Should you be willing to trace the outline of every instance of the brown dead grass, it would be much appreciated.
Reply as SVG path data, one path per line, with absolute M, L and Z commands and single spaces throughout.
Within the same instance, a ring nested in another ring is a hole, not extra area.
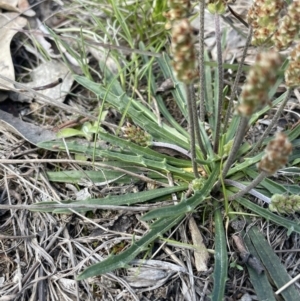
M 1 190 L 0 203 L 11 205 L 11 209 L 0 209 L 0 300 L 88 300 L 92 301 L 109 300 L 194 300 L 208 301 L 213 282 L 211 277 L 213 269 L 213 258 L 208 263 L 208 272 L 195 272 L 193 251 L 186 248 L 157 242 L 152 246 L 151 253 L 160 248 L 154 259 L 162 262 L 167 261 L 188 269 L 186 273 L 175 273 L 167 272 L 159 275 L 153 266 L 148 267 L 148 273 L 154 273 L 153 279 L 148 282 L 147 287 L 136 287 L 135 283 L 139 283 L 142 265 L 138 264 L 137 269 L 130 271 L 135 280 L 128 280 L 128 272 L 123 269 L 84 281 L 78 282 L 74 279 L 85 267 L 102 260 L 114 252 L 119 252 L 132 243 L 133 235 L 137 238 L 147 231 L 147 226 L 139 221 L 140 212 L 124 211 L 94 210 L 83 216 L 77 213 L 65 215 L 32 212 L 12 209 L 14 205 L 26 205 L 52 199 L 62 200 L 67 199 L 75 199 L 78 189 L 86 189 L 93 196 L 127 193 L 147 189 L 146 184 L 132 185 L 127 187 L 111 184 L 100 187 L 94 185 L 87 187 L 49 182 L 44 171 L 56 169 L 73 170 L 84 168 L 76 164 L 62 163 L 27 163 L 32 159 L 69 159 L 65 153 L 56 153 L 40 150 L 16 135 L 6 131 L 0 131 L 0 159 L 21 159 L 25 162 L 18 164 L 0 164 Z M 259 219 L 255 222 L 264 234 L 292 277 L 299 274 L 299 256 L 300 242 L 298 233 L 287 237 L 287 231 Z M 246 271 L 231 267 L 229 271 L 226 292 L 226 300 L 240 300 L 243 295 L 247 293 L 255 300 L 254 293 Z M 61 123 L 73 118 L 73 114 L 47 106 L 33 112 L 28 119 L 43 126 L 57 127 Z M 214 250 L 214 226 L 211 218 L 200 209 L 194 216 L 203 234 L 204 242 L 208 249 Z M 80 87 L 73 87 L 77 95 L 69 98 L 69 103 L 74 103 L 80 108 L 92 112 L 96 102 L 91 102 L 89 93 Z M 187 223 L 188 216 L 181 226 L 181 230 L 170 234 L 173 239 L 186 243 L 191 243 Z M 232 230 L 228 229 L 228 246 L 231 253 L 230 263 L 239 260 L 230 238 Z M 24 49 L 18 51 L 16 47 L 15 57 L 23 56 Z M 116 113 L 112 111 L 109 121 L 113 123 Z M 227 53 L 238 53 L 240 49 L 229 49 Z M 158 279 L 162 282 L 157 288 Z

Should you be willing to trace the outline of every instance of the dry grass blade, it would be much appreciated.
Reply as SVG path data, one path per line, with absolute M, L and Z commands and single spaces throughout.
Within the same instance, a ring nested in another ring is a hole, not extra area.
M 143 300 L 173 300 L 208 301 L 264 299 L 275 300 L 275 292 L 288 301 L 299 299 L 299 264 L 300 227 L 297 222 L 299 215 L 295 195 L 299 196 L 299 149 L 300 125 L 297 64 L 299 48 L 283 50 L 279 55 L 286 60 L 282 66 L 277 51 L 256 56 L 259 50 L 269 50 L 270 36 L 260 48 L 250 44 L 257 36 L 256 23 L 250 24 L 259 14 L 251 17 L 251 1 L 241 0 L 224 7 L 231 1 L 166 1 L 80 0 L 12 1 L 5 9 L 36 14 L 34 18 L 27 14 L 28 29 L 8 27 L 24 17 L 16 15 L 0 29 L 0 36 L 10 28 L 12 38 L 0 38 L 1 65 L 6 66 L 10 53 L 13 59 L 6 75 L 4 67 L 0 75 L 0 167 L 0 300 L 122 301 Z M 276 21 L 286 24 L 291 20 L 298 29 L 295 7 L 300 1 L 275 1 L 287 3 Z M 274 193 L 279 194 L 288 211 L 271 212 Z M 275 132 L 284 132 L 282 140 L 270 143 L 265 157 L 258 138 L 263 137 L 262 146 L 266 145 Z M 250 217 L 258 229 L 257 233 L 251 228 L 233 228 L 232 221 L 239 223 Z M 256 165 L 262 157 L 266 161 L 261 169 L 271 171 L 288 165 L 274 176 L 258 173 Z M 59 77 L 64 81 L 55 88 L 47 89 L 47 96 L 39 92 Z M 13 120 L 18 122 L 18 133 L 2 124 Z M 259 258 L 263 263 L 255 272 L 249 263 L 257 263 Z M 199 55 L 200 80 L 195 62 Z M 279 20 L 287 12 L 293 17 Z M 165 87 L 166 79 L 171 79 L 172 85 Z M 165 26 L 173 27 L 171 37 Z M 39 139 L 28 139 L 31 132 Z M 185 84 L 189 84 L 189 93 L 185 94 Z M 181 22 L 181 30 L 173 30 Z M 30 8 L 27 2 L 37 2 Z M 292 36 L 287 30 L 284 38 Z M 269 1 L 258 1 L 272 6 Z

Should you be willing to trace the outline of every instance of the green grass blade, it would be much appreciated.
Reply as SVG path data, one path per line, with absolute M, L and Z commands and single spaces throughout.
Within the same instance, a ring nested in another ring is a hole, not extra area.
M 205 128 L 204 124 L 200 122 L 200 120 L 199 119 L 200 134 L 204 147 L 206 150 L 209 158 L 214 159 L 215 155 L 212 148 L 212 143 L 211 145 L 210 139 L 205 129 Z M 202 153 L 201 156 L 202 157 L 203 157 Z
M 109 196 L 104 198 L 92 199 L 88 199 L 80 201 L 62 201 L 61 203 L 64 205 L 68 205 L 68 204 L 80 207 L 80 209 L 73 209 L 77 211 L 84 212 L 92 210 L 94 208 L 82 208 L 86 205 L 105 205 L 120 206 L 125 205 L 129 206 L 137 203 L 141 203 L 156 199 L 173 193 L 180 192 L 187 189 L 189 185 L 181 185 L 183 186 L 178 186 L 163 188 L 152 190 L 135 193 L 131 193 L 123 195 L 113 196 Z M 65 213 L 73 213 L 66 208 L 55 209 L 60 204 L 51 200 L 51 202 L 44 202 L 36 203 L 32 204 L 30 210 L 37 212 L 46 212 Z
M 176 215 L 188 213 L 194 211 L 197 205 L 198 205 L 205 200 L 206 196 L 206 195 L 198 191 L 191 197 L 183 200 L 177 205 L 168 206 L 156 209 L 153 210 L 148 213 L 145 214 L 141 219 L 144 221 L 148 221 L 153 219 L 170 217 L 171 216 L 176 216 Z
M 289 184 L 285 185 L 285 187 L 286 189 L 289 194 L 296 194 L 300 195 L 300 189 L 299 184 L 294 184 L 296 185 L 290 184 Z
M 261 300 L 276 301 L 273 290 L 268 280 L 267 274 L 263 273 L 259 274 L 252 269 L 252 268 L 247 265 L 247 268 L 250 276 L 250 280 L 255 290 L 258 300 Z M 256 251 L 248 235 L 244 236 L 245 232 L 240 233 L 243 235 L 245 244 L 246 245 L 249 252 L 249 253 L 257 258 L 259 258 L 259 256 Z
M 141 155 L 134 154 L 118 151 L 104 150 L 79 144 L 75 142 L 70 142 L 65 144 L 69 151 L 77 153 L 84 154 L 89 157 L 93 158 L 95 157 L 113 159 L 121 161 L 126 162 L 132 166 L 134 165 L 138 165 L 143 167 L 152 168 L 156 170 L 175 173 L 174 175 L 182 178 L 188 181 L 194 178 L 193 173 L 185 170 L 185 169 L 173 166 L 167 163 L 166 156 L 163 156 L 159 158 L 149 159 L 145 158 Z M 54 143 L 52 142 L 39 143 L 39 146 L 45 148 L 52 147 Z M 56 150 L 61 149 L 65 149 L 65 145 L 61 142 L 55 142 Z M 187 161 L 187 167 L 189 167 L 189 161 Z
M 187 108 L 186 99 L 186 94 L 184 84 L 178 81 L 174 75 L 172 70 L 170 58 L 165 54 L 164 55 L 164 56 L 160 58 L 157 59 L 158 62 L 163 74 L 165 79 L 171 78 L 174 83 L 175 88 L 172 92 L 173 97 L 176 102 L 177 106 L 178 106 L 180 111 L 187 120 L 188 118 Z
M 300 127 L 299 125 L 297 126 L 293 129 L 291 131 L 288 136 L 290 141 L 293 141 L 300 136 Z
M 300 163 L 300 150 L 298 149 L 293 149 L 293 153 L 292 154 L 289 158 L 289 163 L 290 161 L 292 166 L 293 166 L 297 165 L 296 166 Z M 297 168 L 295 167 L 290 167 L 293 168 Z
M 215 208 L 216 208 L 214 216 L 215 228 L 215 260 L 214 271 L 213 275 L 214 283 L 211 300 L 214 301 L 223 301 L 224 299 L 225 285 L 227 280 L 228 266 L 228 257 L 226 243 L 226 237 L 224 229 L 222 216 L 220 208 L 219 209 L 220 204 L 215 201 Z
M 152 95 L 154 96 L 159 108 L 159 111 L 164 117 L 168 122 L 171 125 L 182 134 L 188 138 L 188 132 L 180 125 L 178 123 L 174 118 L 170 112 L 170 111 L 166 106 L 165 102 L 160 94 L 156 93 L 157 87 L 158 89 L 156 82 L 156 78 L 152 70 L 148 70 L 150 71 L 146 73 L 147 77 L 148 86 L 150 86 L 150 90 Z M 170 65 L 166 66 L 170 61 L 163 58 L 158 59 L 160 66 L 163 71 L 165 78 L 171 78 L 171 69 Z M 184 99 L 179 98 L 178 100 L 174 98 L 180 111 L 186 119 L 187 118 L 186 105 Z M 181 97 L 185 97 L 181 90 L 180 83 L 176 84 L 175 85 L 177 91 L 178 89 L 177 93 L 174 91 L 173 95 L 177 95 Z M 148 65 L 150 61 L 148 57 L 142 56 L 143 60 L 146 65 Z M 139 48 L 144 49 L 142 44 Z
M 141 180 L 138 178 L 134 178 L 130 175 L 127 175 L 121 171 L 116 171 L 110 170 L 109 166 L 119 167 L 136 174 L 140 175 L 146 172 L 137 167 L 129 166 L 129 164 L 121 164 L 124 162 L 113 161 L 109 161 L 104 163 L 107 163 L 108 168 L 102 168 L 99 170 L 74 170 L 52 171 L 47 171 L 46 173 L 48 180 L 52 182 L 77 184 L 82 183 L 93 183 L 98 186 L 102 186 L 101 184 L 97 184 L 102 182 L 107 184 L 110 183 L 122 184 L 126 184 L 135 183 Z M 151 171 L 147 171 L 147 176 L 152 179 L 161 182 L 167 183 L 167 179 L 159 173 Z
M 220 171 L 219 170 L 220 164 L 216 165 L 216 166 L 208 179 L 201 190 L 195 192 L 193 196 L 187 199 L 183 199 L 179 204 L 153 210 L 143 216 L 142 220 L 146 221 L 158 218 L 162 218 L 170 216 L 175 216 L 187 213 L 193 211 L 200 203 L 204 201 L 211 191 L 213 186 L 217 179 Z
M 134 153 L 145 157 L 150 159 L 157 160 L 166 159 L 167 163 L 172 165 L 179 166 L 187 167 L 191 167 L 191 165 L 190 160 L 178 159 L 158 152 L 148 147 L 143 147 L 129 141 L 122 139 L 110 134 L 102 132 L 99 132 L 99 137 L 104 140 L 112 144 L 113 145 L 117 145 L 118 147 L 122 147 L 127 148 L 133 152 Z
M 188 139 L 180 133 L 173 128 L 163 123 L 161 126 L 158 124 L 157 117 L 147 108 L 139 102 L 129 97 L 123 91 L 123 94 L 115 94 L 105 88 L 100 84 L 98 84 L 84 77 L 78 76 L 74 76 L 76 81 L 99 96 L 101 99 L 105 97 L 106 102 L 109 103 L 116 108 L 122 113 L 126 111 L 129 117 L 132 118 L 135 123 L 144 129 L 153 136 L 153 138 L 159 141 L 168 142 L 178 145 L 188 150 L 189 146 Z
M 297 223 L 275 214 L 266 209 L 263 208 L 244 198 L 240 198 L 236 200 L 238 202 L 245 207 L 254 212 L 260 216 L 275 223 L 288 229 L 288 233 L 296 232 L 300 234 L 300 227 Z
M 229 141 L 234 139 L 236 131 L 238 127 L 240 120 L 241 117 L 237 115 L 234 115 L 230 123 L 229 124 L 228 128 L 226 132 L 226 138 L 225 143 L 228 143 Z
M 260 161 L 263 156 L 263 153 L 261 153 L 257 155 L 257 156 L 249 158 L 246 158 L 244 162 L 238 164 L 234 167 L 230 169 L 227 175 L 228 176 L 232 175 L 240 171 L 248 171 L 248 168 L 246 167 L 249 167 Z M 249 169 L 250 171 L 250 168 Z
M 145 235 L 139 240 L 135 242 L 125 251 L 117 255 L 113 255 L 103 261 L 96 264 L 88 268 L 77 277 L 77 280 L 83 280 L 87 278 L 99 275 L 110 272 L 116 269 L 125 267 L 140 253 L 148 249 L 149 244 L 153 242 L 157 238 L 170 229 L 170 228 L 179 223 L 184 216 L 180 216 L 174 217 L 162 220 L 164 221 L 159 220 L 159 226 L 154 223 L 149 232 Z
M 260 233 L 256 227 L 252 227 L 248 232 L 248 234 L 257 252 L 269 275 L 272 279 L 278 289 L 284 285 L 291 280 L 291 279 L 286 270 L 284 266 L 282 265 L 280 260 L 268 243 L 264 236 Z M 299 293 L 296 289 L 294 285 L 291 285 L 282 292 L 281 295 L 286 301 L 299 301 Z
M 132 177 L 124 174 L 118 171 L 104 170 L 99 171 L 91 170 L 84 171 L 78 170 L 56 171 L 47 171 L 46 173 L 48 180 L 52 182 L 67 183 L 71 183 L 76 184 L 85 182 L 88 183 L 115 183 L 120 184 L 129 183 L 132 181 Z

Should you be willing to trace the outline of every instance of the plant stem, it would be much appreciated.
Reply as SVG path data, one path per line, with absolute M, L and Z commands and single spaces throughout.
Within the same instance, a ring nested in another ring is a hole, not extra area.
M 232 109 L 233 104 L 233 100 L 236 94 L 240 78 L 242 74 L 242 70 L 243 66 L 247 53 L 248 48 L 251 42 L 253 30 L 252 31 L 252 27 L 250 27 L 249 30 L 245 45 L 243 51 L 242 57 L 240 63 L 239 63 L 237 72 L 234 83 L 232 88 L 227 110 L 224 122 L 223 133 L 226 133 L 226 129 L 228 124 L 229 118 L 232 113 L 231 111 Z
M 277 110 L 271 122 L 268 126 L 267 128 L 256 144 L 252 149 L 247 155 L 247 157 L 252 155 L 263 143 L 265 140 L 265 139 L 271 131 L 275 124 L 278 120 L 281 114 L 282 113 L 287 102 L 288 101 L 291 94 L 292 88 L 289 87 L 286 93 L 287 93 L 284 100 L 282 102 L 280 106 Z
M 199 29 L 199 58 L 198 56 L 199 64 L 199 72 L 200 76 L 199 87 L 200 110 L 200 121 L 204 123 L 205 117 L 205 75 L 204 54 L 204 24 L 205 4 L 205 0 L 200 0 L 199 3 L 199 16 L 200 20 Z
M 228 197 L 228 200 L 231 201 L 241 197 L 247 193 L 251 191 L 251 189 L 252 189 L 258 185 L 267 175 L 267 173 L 265 172 L 261 172 L 249 185 L 244 187 L 244 189 L 243 189 L 237 193 Z
M 239 122 L 238 130 L 236 133 L 235 139 L 231 150 L 225 164 L 224 169 L 223 167 L 222 177 L 225 178 L 231 166 L 235 159 L 237 153 L 244 138 L 248 124 L 249 118 L 247 117 L 241 117 L 240 124 Z
M 196 158 L 196 153 L 195 134 L 195 123 L 193 111 L 190 87 L 190 85 L 186 84 L 185 85 L 186 95 L 188 112 L 189 120 L 189 128 L 190 140 L 191 154 L 191 158 L 193 169 L 194 174 L 195 178 L 199 178 L 199 175 L 197 167 Z
M 207 153 L 202 140 L 201 137 L 199 123 L 197 111 L 197 107 L 195 99 L 195 90 L 193 85 L 189 85 L 189 89 L 191 102 L 192 111 L 194 123 L 194 126 L 195 136 L 198 143 L 198 145 L 203 155 L 203 158 L 206 159 L 207 155 Z
M 267 197 L 261 193 L 254 189 L 251 189 L 248 193 L 260 199 L 266 203 L 271 203 L 271 199 Z M 240 183 L 233 180 L 227 179 L 225 179 L 224 182 L 226 184 L 231 185 L 242 190 L 246 189 L 248 186 L 245 185 Z M 230 196 L 229 199 L 231 198 Z
M 215 17 L 215 27 L 216 37 L 217 53 L 218 75 L 218 99 L 217 104 L 216 121 L 216 125 L 214 133 L 214 144 L 213 149 L 215 153 L 218 153 L 220 135 L 221 119 L 222 110 L 223 102 L 223 95 L 224 73 L 223 69 L 222 52 L 221 38 L 220 27 L 220 16 L 216 12 Z
M 221 177 L 214 186 L 213 191 L 213 192 L 217 192 L 219 189 L 222 182 L 225 178 L 231 166 L 235 159 L 237 153 L 244 138 L 248 124 L 249 118 L 247 117 L 241 117 L 240 124 L 239 122 L 238 130 L 236 133 L 235 139 L 232 147 L 223 169 Z

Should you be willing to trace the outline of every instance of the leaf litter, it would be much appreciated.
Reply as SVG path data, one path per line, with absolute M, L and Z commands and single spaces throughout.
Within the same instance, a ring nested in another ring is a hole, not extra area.
M 195 300 L 195 295 L 199 296 L 199 300 L 208 300 L 212 288 L 211 265 L 208 255 L 214 247 L 213 236 L 213 223 L 210 216 L 203 224 L 195 214 L 196 223 L 201 225 L 201 235 L 197 226 L 190 224 L 190 237 L 180 237 L 184 234 L 178 231 L 178 240 L 187 242 L 181 245 L 168 242 L 159 241 L 154 244 L 154 249 L 161 248 L 153 260 L 135 260 L 128 271 L 121 270 L 86 280 L 80 284 L 74 279 L 85 266 L 99 261 L 124 247 L 123 242 L 132 243 L 136 237 L 147 231 L 147 225 L 138 220 L 139 215 L 128 211 L 94 211 L 91 217 L 75 213 L 71 215 L 58 215 L 20 210 L 10 210 L 0 209 L 1 248 L 0 253 L 0 300 L 111 300 Z M 22 34 L 26 19 L 21 15 L 21 11 L 35 12 L 42 22 L 50 13 L 54 15 L 54 21 L 47 20 L 48 27 L 56 28 L 61 20 L 57 15 L 67 13 L 60 1 L 46 1 L 39 6 L 30 6 L 24 1 L 0 1 L 0 8 L 13 12 L 3 14 L 0 28 L 0 62 L 7 64 L 5 70 L 1 70 L 0 74 L 12 81 L 0 78 L 0 87 L 8 96 L 7 105 L 0 104 L 1 133 L 0 140 L 0 149 L 1 159 L 23 159 L 22 163 L 3 164 L 0 159 L 1 189 L 0 204 L 17 205 L 26 205 L 41 201 L 76 199 L 78 195 L 78 187 L 48 181 L 46 170 L 74 170 L 85 171 L 77 164 L 59 164 L 54 162 L 55 155 L 51 152 L 40 152 L 35 146 L 40 142 L 55 139 L 54 127 L 65 121 L 93 111 L 99 102 L 83 89 L 76 89 L 77 97 L 72 93 L 73 83 L 69 65 L 76 61 L 64 47 L 65 58 L 55 47 L 53 40 L 44 38 L 43 34 L 35 35 L 39 28 L 24 29 L 35 31 L 26 37 L 33 42 L 27 44 L 26 39 L 13 41 L 14 45 L 10 45 L 15 36 Z M 294 233 L 288 236 L 285 230 L 271 225 L 266 221 L 259 220 L 256 225 L 262 233 L 266 234 L 272 248 L 279 250 L 278 255 L 293 278 L 299 273 L 298 267 L 299 257 L 299 235 Z M 231 268 L 229 272 L 227 286 L 228 300 L 242 300 L 243 296 L 249 300 L 255 300 L 255 296 L 251 296 L 252 290 L 244 270 Z M 94 196 L 135 192 L 147 189 L 143 183 L 136 182 L 128 185 L 109 185 L 103 188 L 89 187 L 89 195 Z M 44 94 L 18 93 L 18 89 L 32 88 L 47 84 L 59 78 L 63 78 L 64 85 L 46 90 L 45 96 L 58 101 L 42 103 Z M 33 41 L 36 36 L 47 57 L 56 52 L 57 57 L 46 61 Z M 112 110 L 108 113 L 111 123 L 118 124 L 120 116 Z M 107 56 L 90 49 L 93 56 L 99 61 Z M 21 95 L 22 103 L 16 103 L 12 95 L 12 91 Z M 208 38 L 213 35 L 208 30 L 206 39 L 213 52 L 214 42 Z M 114 71 L 118 68 L 111 58 L 107 67 Z M 232 47 L 226 52 L 231 55 L 240 51 Z M 49 158 L 48 163 L 40 163 L 39 158 Z M 70 154 L 60 154 L 60 158 L 69 159 Z M 68 105 L 59 107 L 55 104 L 66 101 Z M 231 255 L 233 259 L 237 259 L 237 254 L 232 250 Z M 196 242 L 203 241 L 203 245 L 197 249 Z M 75 62 L 71 68 L 75 71 L 77 66 Z M 205 253 L 204 257 L 199 259 L 199 253 Z M 183 223 L 183 231 L 189 226 Z M 87 19 L 87 13 L 83 11 L 83 16 Z M 81 187 L 83 194 L 87 188 Z M 195 246 L 191 248 L 190 239 Z M 242 9 L 245 1 L 241 1 Z M 292 249 L 291 253 L 284 250 Z M 19 119 L 20 114 L 24 120 Z

